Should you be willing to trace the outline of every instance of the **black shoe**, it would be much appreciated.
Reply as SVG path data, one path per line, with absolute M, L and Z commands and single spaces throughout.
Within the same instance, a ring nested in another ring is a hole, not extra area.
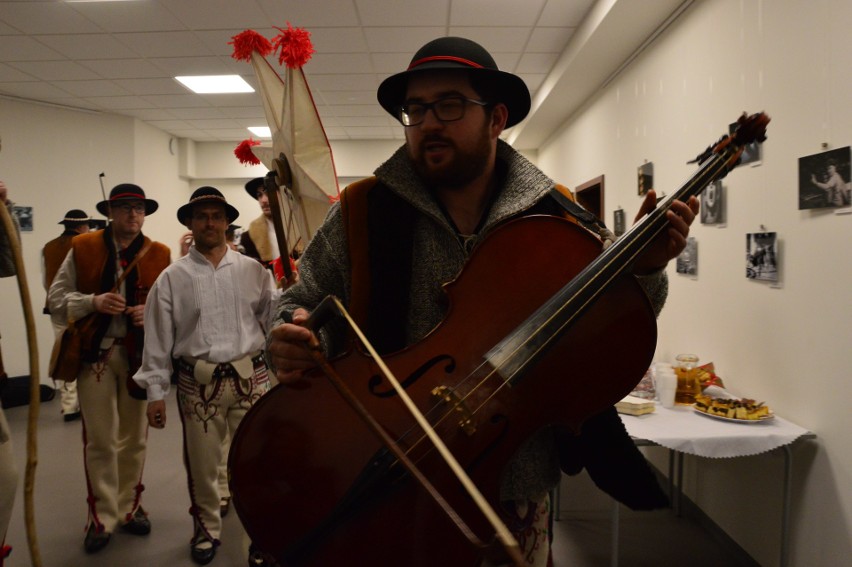
M 148 535 L 151 531 L 151 523 L 142 507 L 139 506 L 129 521 L 121 525 L 122 531 L 135 535 Z
M 265 554 L 257 549 L 252 542 L 249 547 L 248 566 L 251 567 L 274 567 L 278 565 L 271 560 L 267 558 Z
M 191 545 L 191 557 L 194 562 L 201 565 L 205 565 L 211 562 L 215 556 L 216 552 L 216 546 L 212 545 L 209 547 L 198 547 L 199 544 L 204 543 L 211 543 L 205 539 Z
M 110 533 L 103 530 L 103 526 L 98 526 L 93 522 L 89 527 L 84 542 L 84 546 L 87 553 L 95 553 L 101 550 L 109 543 L 111 535 Z
M 231 498 L 229 497 L 220 497 L 220 517 L 223 518 L 228 514 L 230 506 L 230 502 Z
M 80 418 L 81 414 L 79 410 L 78 411 L 67 413 L 63 415 L 63 419 L 65 422 L 69 422 L 74 421 Z

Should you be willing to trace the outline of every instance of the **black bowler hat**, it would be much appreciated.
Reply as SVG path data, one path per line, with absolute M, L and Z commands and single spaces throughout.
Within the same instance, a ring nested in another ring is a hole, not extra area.
M 186 224 L 186 219 L 192 215 L 194 205 L 206 203 L 215 203 L 224 205 L 229 223 L 232 223 L 239 215 L 238 210 L 227 202 L 222 193 L 214 187 L 208 186 L 203 186 L 194 191 L 188 203 L 180 207 L 177 212 L 177 218 L 182 224 Z
M 419 49 L 412 59 L 406 71 L 388 77 L 381 83 L 377 92 L 378 101 L 387 112 L 399 119 L 398 109 L 404 102 L 409 77 L 414 73 L 435 70 L 467 70 L 474 74 L 489 78 L 495 83 L 495 95 L 498 100 L 488 101 L 504 103 L 508 109 L 507 128 L 519 123 L 528 114 L 531 104 L 530 93 L 524 81 L 516 75 L 499 70 L 492 56 L 480 45 L 473 41 L 458 37 L 443 37 L 431 41 Z
M 67 212 L 62 220 L 57 223 L 62 224 L 67 228 L 72 228 L 84 224 L 88 225 L 90 227 L 94 225 L 94 222 L 85 211 L 77 209 L 72 209 Z
M 96 206 L 97 210 L 105 216 L 109 216 L 109 206 L 114 205 L 121 201 L 138 200 L 142 200 L 145 205 L 145 215 L 152 215 L 158 208 L 158 203 L 151 199 L 146 198 L 144 190 L 137 185 L 129 183 L 124 183 L 116 186 L 112 189 L 108 200 L 99 202 Z
M 253 199 L 257 200 L 258 196 L 256 191 L 264 186 L 264 177 L 257 177 L 247 182 L 244 186 L 247 192 Z

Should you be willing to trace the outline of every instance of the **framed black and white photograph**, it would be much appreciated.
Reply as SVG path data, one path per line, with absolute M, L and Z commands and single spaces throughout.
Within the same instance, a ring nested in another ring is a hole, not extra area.
M 721 180 L 716 180 L 707 186 L 700 196 L 700 220 L 701 224 L 718 225 L 725 223 L 725 209 L 724 188 Z
M 676 269 L 677 273 L 695 276 L 697 275 L 698 266 L 697 245 L 697 241 L 695 237 L 688 237 L 685 249 L 681 253 L 676 260 Z
M 850 207 L 852 171 L 850 171 L 850 146 L 799 158 L 799 209 L 838 208 Z
M 649 190 L 653 189 L 653 162 L 646 162 L 638 167 L 637 173 L 638 177 L 638 196 L 644 196 Z
M 761 232 L 759 233 L 747 233 L 746 238 L 746 277 L 750 279 L 774 282 L 778 282 L 779 264 L 777 242 L 777 232 Z
M 624 234 L 625 230 L 625 213 L 623 209 L 619 208 L 613 212 L 613 231 L 615 236 L 620 236 Z
M 16 216 L 22 232 L 30 232 L 34 230 L 33 219 L 33 208 L 26 206 L 12 206 L 12 214 Z
M 753 142 L 745 146 L 738 165 L 739 166 L 750 164 L 756 166 L 762 164 L 762 145 L 758 142 Z M 737 122 L 729 124 L 729 134 L 733 134 L 739 126 Z

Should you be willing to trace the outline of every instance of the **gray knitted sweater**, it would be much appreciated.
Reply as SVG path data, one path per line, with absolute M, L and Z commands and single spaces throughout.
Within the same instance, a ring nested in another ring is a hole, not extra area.
M 507 165 L 504 186 L 492 206 L 481 231 L 471 238 L 461 239 L 447 220 L 430 192 L 414 171 L 403 147 L 375 171 L 377 179 L 415 207 L 420 212 L 415 221 L 409 308 L 405 344 L 413 344 L 421 339 L 445 317 L 446 299 L 441 284 L 455 278 L 465 264 L 471 250 L 500 222 L 529 209 L 546 197 L 555 183 L 506 143 L 498 140 L 497 157 Z M 340 206 L 336 204 L 330 210 L 324 222 L 304 252 L 299 265 L 300 282 L 283 293 L 279 303 L 275 326 L 283 322 L 282 313 L 302 307 L 310 311 L 329 294 L 335 295 L 348 306 L 351 292 L 348 250 Z M 525 442 L 503 473 L 501 499 L 506 500 L 538 499 L 559 482 L 560 474 L 554 437 L 548 429 Z M 662 307 L 667 291 L 666 273 L 662 271 L 639 279 L 657 311 Z M 320 337 L 329 356 L 340 351 L 346 330 L 341 322 L 325 326 Z

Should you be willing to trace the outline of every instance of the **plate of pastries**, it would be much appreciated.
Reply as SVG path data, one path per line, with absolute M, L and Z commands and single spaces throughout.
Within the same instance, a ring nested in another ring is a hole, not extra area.
M 693 407 L 696 412 L 703 415 L 725 421 L 754 424 L 763 422 L 774 418 L 774 414 L 764 402 L 757 402 L 753 399 L 741 398 L 715 398 L 705 395 L 697 395 Z

